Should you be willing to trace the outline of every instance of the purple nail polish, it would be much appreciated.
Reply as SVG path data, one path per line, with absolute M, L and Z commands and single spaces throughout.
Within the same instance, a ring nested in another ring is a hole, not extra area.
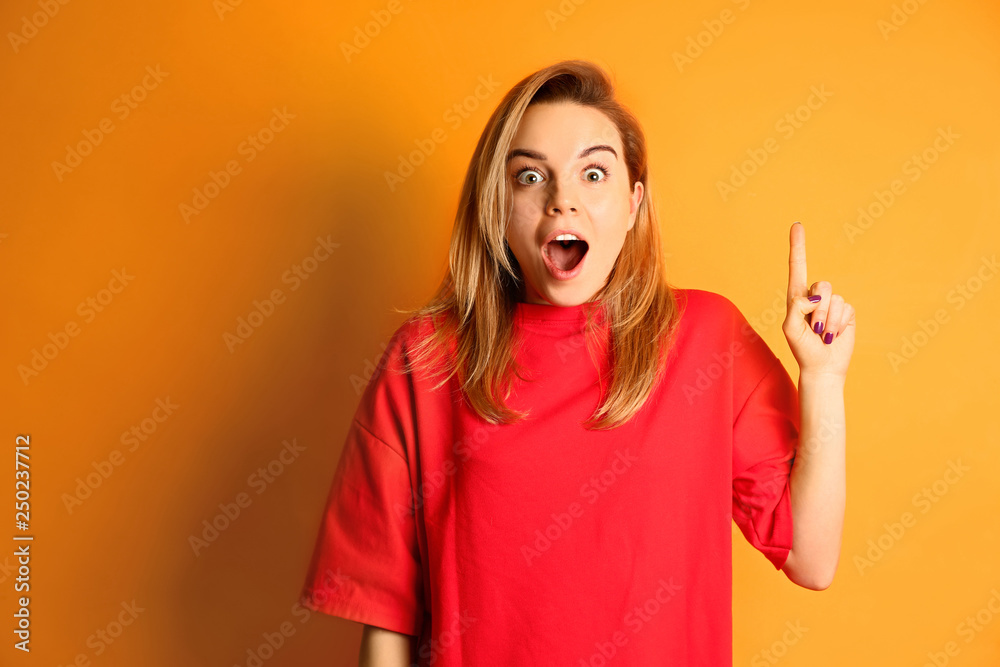
M 820 334 L 823 332 L 824 324 L 822 321 L 819 321 L 815 323 L 814 328 L 814 332 L 818 334 Z
M 831 332 L 827 332 L 824 338 L 824 342 L 827 344 L 831 343 L 834 337 L 832 333 Z
M 821 295 L 812 295 L 808 297 L 808 301 L 815 303 L 820 301 L 822 297 Z

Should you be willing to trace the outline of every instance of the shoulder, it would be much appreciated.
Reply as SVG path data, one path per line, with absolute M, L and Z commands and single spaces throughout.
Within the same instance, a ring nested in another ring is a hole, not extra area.
M 688 330 L 694 333 L 700 344 L 710 347 L 715 345 L 743 351 L 750 347 L 764 356 L 769 356 L 766 344 L 751 323 L 735 303 L 724 295 L 708 290 L 690 288 L 678 290 L 684 294 L 681 298 L 686 302 L 684 319 Z
M 443 316 L 411 315 L 394 330 L 388 341 L 371 382 L 392 381 L 387 377 L 382 377 L 385 370 L 393 370 L 387 375 L 399 382 L 399 376 L 410 374 L 415 352 L 422 350 L 427 343 L 431 343 L 434 336 L 442 327 L 444 320 Z M 449 348 L 454 347 L 454 341 L 448 339 Z
M 723 295 L 712 291 L 694 288 L 674 288 L 679 302 L 684 304 L 685 313 L 703 323 L 724 325 L 730 325 L 742 318 L 742 314 L 738 308 L 730 299 Z
M 445 326 L 446 318 L 443 314 L 434 315 L 416 314 L 406 319 L 395 331 L 393 338 L 402 355 L 407 356 L 416 348 L 421 346 L 429 339 L 440 333 Z
M 434 323 L 430 318 L 411 316 L 397 326 L 383 347 L 383 351 L 366 382 L 355 414 L 355 420 L 369 432 L 405 457 L 405 447 L 399 441 L 399 434 L 407 432 L 416 421 L 414 395 L 432 392 L 428 379 L 433 379 L 422 367 L 415 373 L 414 349 L 418 342 L 434 331 Z M 425 400 L 422 405 L 430 405 Z

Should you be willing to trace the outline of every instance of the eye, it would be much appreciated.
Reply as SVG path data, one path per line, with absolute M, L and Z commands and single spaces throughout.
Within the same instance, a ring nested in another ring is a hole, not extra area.
M 604 180 L 609 175 L 606 167 L 600 164 L 592 164 L 587 167 L 585 171 L 585 177 L 588 182 L 594 183 L 598 183 Z M 592 174 L 597 174 L 597 178 L 592 177 Z
M 540 182 L 541 178 L 540 172 L 534 168 L 526 167 L 516 173 L 515 178 L 521 183 L 525 185 L 532 185 Z M 527 181 L 521 176 L 526 176 L 529 178 L 534 178 L 534 180 Z

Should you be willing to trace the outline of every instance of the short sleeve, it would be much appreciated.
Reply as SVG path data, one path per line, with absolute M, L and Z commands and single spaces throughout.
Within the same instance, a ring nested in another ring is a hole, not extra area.
M 378 438 L 354 418 L 335 472 L 300 602 L 310 609 L 405 634 L 419 635 L 423 620 L 422 583 L 419 552 L 417 545 L 412 490 L 407 462 L 403 455 Z
M 741 315 L 737 322 L 742 350 L 735 363 L 734 392 L 737 402 L 733 427 L 733 518 L 750 544 L 762 553 L 778 570 L 783 566 L 792 547 L 793 528 L 790 495 L 790 474 L 799 436 L 799 407 L 797 390 L 783 365 Z

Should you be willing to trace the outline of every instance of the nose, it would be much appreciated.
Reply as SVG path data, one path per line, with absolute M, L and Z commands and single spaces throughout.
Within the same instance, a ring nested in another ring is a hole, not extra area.
M 546 212 L 549 216 L 558 213 L 577 213 L 577 207 L 576 193 L 572 186 L 565 182 L 566 175 L 561 178 L 555 178 L 551 179 L 548 192 L 548 198 L 546 204 Z

